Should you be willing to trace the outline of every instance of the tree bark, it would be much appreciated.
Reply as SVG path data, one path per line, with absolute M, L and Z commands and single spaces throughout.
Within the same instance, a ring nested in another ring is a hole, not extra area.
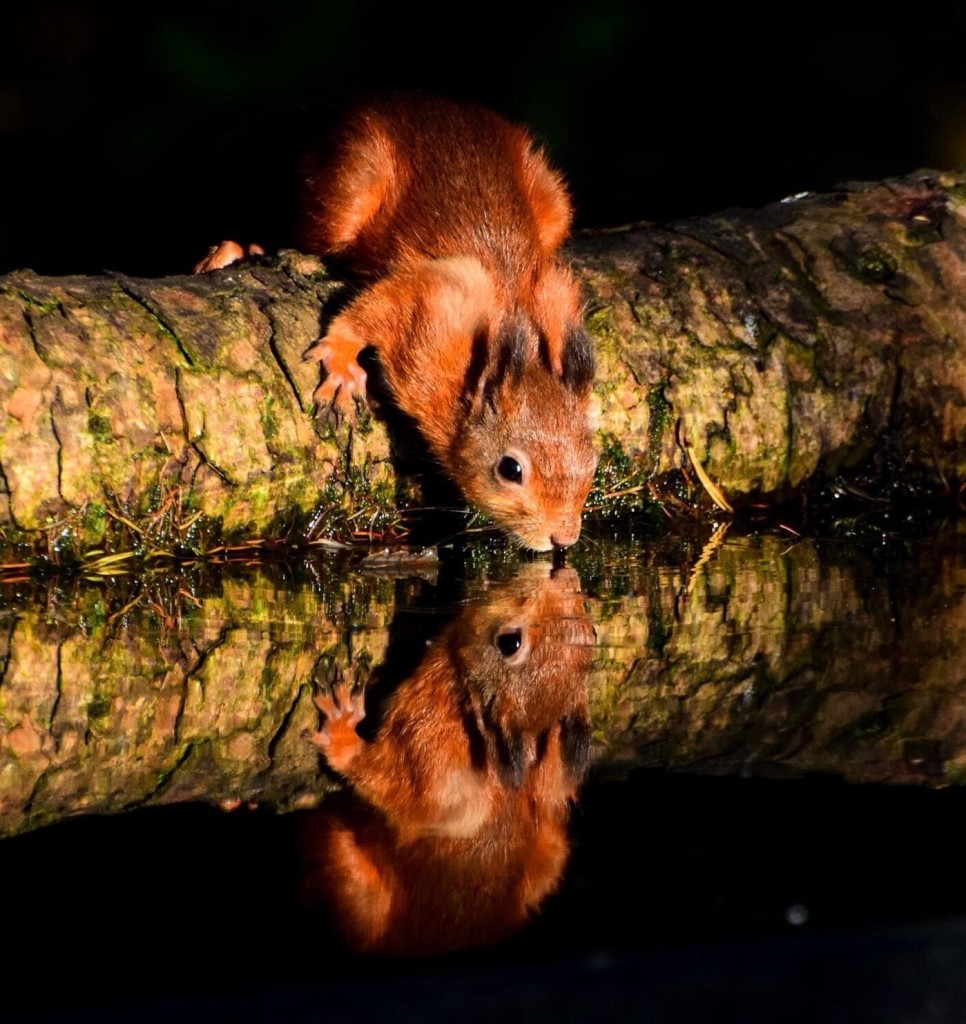
M 659 228 L 646 226 L 579 235 L 570 250 L 587 297 L 587 322 L 596 339 L 603 450 L 599 493 L 646 488 L 657 494 L 694 460 L 732 503 L 784 500 L 825 475 L 861 469 L 865 480 L 925 496 L 958 483 L 966 467 L 966 178 L 959 173 L 924 172 L 897 180 L 848 186 L 833 194 L 799 196 L 755 211 L 737 210 Z M 365 416 L 359 428 L 335 427 L 312 406 L 319 368 L 301 360 L 342 291 L 315 259 L 285 252 L 276 260 L 197 277 L 136 280 L 115 274 L 96 278 L 41 278 L 25 270 L 0 278 L 0 400 L 5 411 L 0 439 L 0 516 L 6 559 L 42 552 L 55 560 L 92 551 L 199 552 L 232 542 L 351 532 L 350 522 L 390 523 L 405 486 L 391 465 L 391 444 L 381 423 Z

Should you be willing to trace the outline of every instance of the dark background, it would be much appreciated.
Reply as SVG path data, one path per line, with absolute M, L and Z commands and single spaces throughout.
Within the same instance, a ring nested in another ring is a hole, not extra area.
M 593 0 L 536 8 L 520 3 L 450 4 L 445 19 L 413 4 L 202 2 L 121 7 L 40 1 L 4 12 L 0 35 L 0 272 L 27 265 L 45 274 L 112 269 L 147 275 L 188 269 L 211 242 L 224 235 L 274 242 L 276 191 L 265 163 L 288 160 L 289 126 L 316 103 L 337 102 L 356 89 L 413 87 L 481 101 L 533 126 L 573 185 L 580 226 L 607 226 L 639 219 L 664 221 L 738 205 L 757 205 L 802 190 L 823 190 L 842 180 L 878 178 L 927 166 L 954 167 L 966 163 L 966 65 L 962 58 L 966 4 L 913 5 L 889 15 L 882 5 L 772 5 L 737 11 L 737 5 Z
M 960 832 L 966 795 L 961 786 L 938 791 L 892 786 L 851 786 L 832 779 L 707 778 L 645 769 L 620 780 L 591 780 L 573 817 L 571 862 L 563 885 L 525 934 L 499 947 L 422 960 L 390 962 L 350 956 L 325 918 L 296 908 L 299 874 L 293 831 L 313 813 L 225 812 L 198 806 L 157 807 L 122 815 L 76 819 L 0 842 L 0 876 L 7 881 L 2 909 L 13 939 L 3 957 L 8 984 L 0 1003 L 3 1020 L 98 1022 L 276 1021 L 339 1024 L 402 1021 L 504 1024 L 510 1021 L 777 1024 L 960 1024 L 966 1017 L 966 925 Z M 807 921 L 794 921 L 794 908 L 807 910 Z

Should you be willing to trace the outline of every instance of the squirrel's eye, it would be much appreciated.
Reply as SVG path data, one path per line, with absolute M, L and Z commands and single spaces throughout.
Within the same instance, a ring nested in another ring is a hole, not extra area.
M 501 654 L 505 657 L 510 657 L 518 651 L 521 647 L 523 642 L 522 629 L 518 629 L 499 634 L 496 638 L 495 643 Z
M 520 463 L 516 459 L 508 455 L 502 457 L 497 465 L 497 472 L 505 481 L 516 483 L 522 483 L 523 477 L 523 469 Z

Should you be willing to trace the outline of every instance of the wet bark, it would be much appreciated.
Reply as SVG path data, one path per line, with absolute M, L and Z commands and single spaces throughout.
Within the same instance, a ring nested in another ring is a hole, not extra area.
M 926 543 L 888 579 L 881 564 L 806 541 L 791 545 L 782 535 L 712 541 L 694 567 L 653 557 L 652 548 L 599 545 L 600 564 L 581 567 L 597 641 L 587 685 L 595 764 L 611 772 L 635 766 L 702 772 L 781 776 L 816 772 L 857 782 L 939 786 L 966 781 L 966 710 L 961 679 L 966 656 L 966 580 L 962 551 Z M 399 617 L 417 590 L 380 577 L 331 578 L 320 562 L 321 579 L 291 571 L 132 583 L 128 596 L 80 583 L 36 584 L 0 617 L 0 833 L 12 834 L 79 813 L 104 813 L 179 801 L 256 801 L 287 809 L 317 804 L 335 783 L 324 771 L 311 737 L 321 722 L 312 698 L 315 687 L 372 683 L 374 669 L 397 673 L 399 687 L 439 645 L 426 644 L 427 615 Z M 503 618 L 519 626 L 518 609 L 500 605 L 499 586 L 478 582 L 460 608 L 480 611 L 466 619 L 462 643 L 472 645 Z M 563 687 L 575 685 L 567 649 L 546 659 L 561 665 Z M 452 743 L 451 721 L 441 712 L 441 743 Z M 539 601 L 539 569 L 550 562 L 527 565 Z M 487 676 L 482 659 L 474 659 L 474 678 Z M 555 630 L 540 630 L 535 642 L 551 642 Z M 434 717 L 417 701 L 416 714 Z
M 290 809 L 318 802 L 335 783 L 322 774 L 317 750 L 307 737 L 319 727 L 312 692 L 337 676 L 350 686 L 367 678 L 368 670 L 383 659 L 393 605 L 393 583 L 377 579 L 326 579 L 324 595 L 311 574 L 296 580 L 260 575 L 199 584 L 182 578 L 173 586 L 162 581 L 138 582 L 126 596 L 115 589 L 113 599 L 91 586 L 55 587 L 41 604 L 8 608 L 0 617 L 0 834 L 41 825 L 72 814 L 120 811 L 138 806 L 192 800 L 215 801 L 255 800 Z
M 597 341 L 605 471 L 616 462 L 627 470 L 621 483 L 667 480 L 694 459 L 732 502 L 783 499 L 825 475 L 861 468 L 866 478 L 925 495 L 953 485 L 966 469 L 966 177 L 937 171 L 674 224 L 581 235 L 570 249 L 587 296 L 588 324 Z M 24 271 L 0 277 L 0 520 L 8 562 L 15 547 L 35 552 L 192 550 L 245 539 L 317 535 L 335 511 L 390 517 L 400 494 L 387 434 L 378 422 L 336 430 L 312 407 L 318 368 L 301 360 L 341 290 L 314 259 L 288 254 L 272 264 L 245 266 L 201 277 L 135 280 L 119 276 L 45 279 Z

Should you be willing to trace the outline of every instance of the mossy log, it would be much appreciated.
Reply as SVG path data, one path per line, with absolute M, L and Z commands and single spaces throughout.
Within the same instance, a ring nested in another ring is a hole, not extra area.
M 949 488 L 966 475 L 966 176 L 925 171 L 899 180 L 849 186 L 831 194 L 800 196 L 753 211 L 737 210 L 662 227 L 644 226 L 577 236 L 570 251 L 585 288 L 588 325 L 597 339 L 605 488 L 666 480 L 694 460 L 732 502 L 785 499 L 823 475 L 861 466 L 869 478 L 927 493 Z M 390 517 L 400 494 L 389 441 L 380 422 L 335 429 L 312 405 L 319 367 L 301 360 L 342 290 L 313 258 L 285 252 L 278 259 L 205 275 L 138 281 L 124 276 L 43 278 L 23 270 L 0 278 L 0 521 L 8 553 L 16 542 L 51 556 L 97 550 L 197 550 L 232 541 L 318 534 L 333 511 Z

